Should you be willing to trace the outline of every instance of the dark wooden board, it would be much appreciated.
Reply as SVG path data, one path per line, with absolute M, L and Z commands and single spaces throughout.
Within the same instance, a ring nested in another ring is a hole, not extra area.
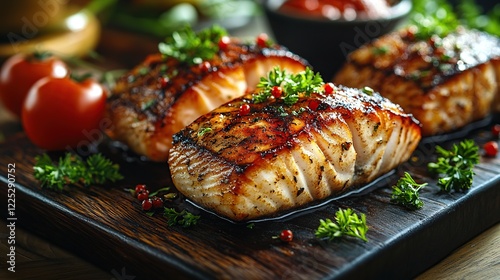
M 471 190 L 464 193 L 439 193 L 435 179 L 427 173 L 426 164 L 434 158 L 434 144 L 430 141 L 421 144 L 412 159 L 378 182 L 375 189 L 365 194 L 344 198 L 285 219 L 255 223 L 253 229 L 244 224 L 233 224 L 196 208 L 190 208 L 202 217 L 199 224 L 187 229 L 176 226 L 169 227 L 165 218 L 160 215 L 149 217 L 141 210 L 138 202 L 123 189 L 145 182 L 153 190 L 170 184 L 167 164 L 128 161 L 108 145 L 102 144 L 98 149 L 119 163 L 125 176 L 123 181 L 102 187 L 68 188 L 61 192 L 42 189 L 33 177 L 32 167 L 36 156 L 44 151 L 36 149 L 22 133 L 9 138 L 0 147 L 0 188 L 2 209 L 7 209 L 7 166 L 15 163 L 16 187 L 16 224 L 42 236 L 83 257 L 109 272 L 114 270 L 139 279 L 183 278 L 191 279 L 269 279 L 380 278 L 412 278 L 437 262 L 463 243 L 500 221 L 500 158 L 481 158 Z M 333 217 L 336 210 L 347 207 L 366 214 L 369 227 L 367 242 L 352 238 L 329 242 L 316 239 L 313 234 L 321 219 Z M 405 171 L 409 171 L 418 182 L 428 182 L 429 186 L 422 190 L 421 195 L 425 204 L 422 210 L 410 211 L 389 202 L 390 188 Z M 465 137 L 473 138 L 480 145 L 491 138 L 487 127 L 472 132 Z M 294 241 L 287 244 L 272 238 L 284 229 L 291 229 L 294 234 Z M 447 148 L 459 140 L 440 143 Z

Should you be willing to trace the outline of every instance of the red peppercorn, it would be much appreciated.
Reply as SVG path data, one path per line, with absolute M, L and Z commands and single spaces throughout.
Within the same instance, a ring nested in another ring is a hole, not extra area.
M 148 198 L 149 199 L 147 199 L 142 202 L 142 208 L 144 211 L 148 211 L 149 210 L 153 207 L 153 203 L 152 200 Z
M 152 201 L 152 207 L 155 209 L 162 208 L 163 206 L 163 201 L 160 197 L 156 197 L 156 196 L 151 199 Z
M 326 83 L 324 86 L 325 94 L 327 94 L 328 95 L 333 93 L 334 91 L 334 85 L 331 83 Z
M 259 47 L 263 48 L 267 47 L 268 42 L 269 38 L 267 34 L 266 33 L 262 33 L 258 35 L 256 39 L 256 43 Z
M 230 38 L 227 36 L 222 36 L 219 41 L 218 43 L 219 49 L 223 50 L 226 49 L 230 42 Z
M 316 99 L 313 99 L 309 101 L 308 106 L 311 110 L 316 111 L 318 108 L 320 104 L 320 101 Z
M 278 86 L 273 86 L 271 93 L 275 98 L 280 98 L 282 94 L 282 88 Z
M 144 191 L 140 191 L 137 195 L 137 199 L 140 201 L 143 201 L 147 199 L 149 196 L 149 191 L 147 190 L 142 190 Z
M 498 153 L 498 143 L 494 141 L 489 141 L 484 144 L 483 148 L 485 152 L 485 155 L 489 157 L 495 157 Z
M 246 104 L 241 105 L 239 109 L 239 114 L 242 116 L 248 115 L 250 112 L 250 107 L 249 105 L 245 103 Z
M 418 30 L 419 29 L 415 26 L 410 26 L 406 31 L 406 38 L 411 41 L 413 41 L 415 38 L 416 33 Z
M 211 66 L 210 62 L 206 61 L 204 61 L 199 65 L 201 66 L 199 66 L 202 71 L 205 72 L 209 71 L 212 66 Z
M 146 185 L 142 184 L 137 184 L 139 185 L 136 185 L 135 189 L 135 193 L 137 194 L 141 192 L 142 191 L 146 190 Z
M 159 79 L 161 88 L 166 88 L 169 82 L 170 81 L 168 77 L 160 77 Z
M 492 128 L 491 130 L 493 135 L 493 136 L 498 138 L 500 135 L 500 124 L 495 124 Z
M 290 230 L 283 230 L 280 234 L 280 239 L 284 242 L 291 242 L 293 239 L 293 232 Z

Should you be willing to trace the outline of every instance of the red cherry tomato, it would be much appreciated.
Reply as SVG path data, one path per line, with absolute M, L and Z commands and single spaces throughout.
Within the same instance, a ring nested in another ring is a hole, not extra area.
M 95 135 L 105 111 L 106 99 L 106 93 L 103 87 L 92 79 L 87 79 L 80 83 L 68 77 L 64 78 L 60 78 L 46 77 L 35 83 L 31 89 L 24 103 L 22 114 L 22 124 L 27 135 L 33 143 L 41 148 L 49 150 L 60 150 L 77 147 L 83 143 L 90 143 L 89 135 Z
M 32 85 L 40 79 L 48 76 L 61 78 L 67 76 L 68 69 L 64 62 L 52 55 L 44 53 L 36 53 L 31 55 L 19 54 L 10 57 L 3 65 L 0 74 L 0 99 L 8 110 L 18 117 L 21 117 L 21 112 L 23 103 Z
M 498 153 L 499 148 L 497 142 L 493 141 L 489 141 L 484 144 L 483 148 L 485 152 L 485 155 L 489 157 L 495 157 Z

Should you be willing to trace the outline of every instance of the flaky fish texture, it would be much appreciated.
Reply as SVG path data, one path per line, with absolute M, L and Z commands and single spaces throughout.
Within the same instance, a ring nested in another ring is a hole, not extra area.
M 477 31 L 460 28 L 457 31 L 441 38 L 435 36 L 428 40 L 416 40 L 410 28 L 384 36 L 350 54 L 348 61 L 332 81 L 352 87 L 360 87 L 369 86 L 394 102 L 401 105 L 405 111 L 414 115 L 422 124 L 422 134 L 426 136 L 447 133 L 461 128 L 470 123 L 484 118 L 493 112 L 500 112 L 500 39 L 491 35 Z
M 174 145 L 170 152 L 169 161 L 173 182 L 178 190 L 197 205 L 233 221 L 246 221 L 275 216 L 287 211 L 340 194 L 372 181 L 407 160 L 418 145 L 420 138 L 420 125 L 411 115 L 405 114 L 399 106 L 376 94 L 369 95 L 357 90 L 338 86 L 332 95 L 313 94 L 309 97 L 302 97 L 292 106 L 285 105 L 281 99 L 273 99 L 257 104 L 253 103 L 250 95 L 232 101 L 201 117 L 174 136 Z M 250 104 L 250 114 L 242 115 L 239 109 L 242 104 Z
M 277 45 L 263 48 L 256 45 L 241 43 L 233 40 L 224 50 L 220 50 L 214 58 L 197 65 L 191 66 L 185 63 L 179 63 L 176 59 L 164 57 L 160 54 L 151 55 L 147 59 L 118 81 L 107 104 L 107 118 L 111 121 L 112 125 L 106 132 L 112 139 L 120 141 L 129 146 L 131 150 L 153 161 L 167 161 L 168 152 L 172 145 L 172 136 L 197 118 L 224 103 L 243 95 L 249 90 L 253 90 L 259 81 L 260 77 L 268 73 L 273 67 L 278 66 L 292 72 L 303 71 L 307 65 L 306 61 L 282 47 Z

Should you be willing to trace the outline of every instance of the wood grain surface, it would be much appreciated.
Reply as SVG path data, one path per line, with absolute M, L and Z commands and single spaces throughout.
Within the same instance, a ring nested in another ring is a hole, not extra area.
M 479 236 L 468 242 L 452 253 L 452 255 L 417 277 L 416 280 L 449 279 L 498 279 L 500 270 L 500 252 L 499 248 L 500 240 L 500 224 L 497 224 Z
M 342 199 L 286 219 L 257 223 L 251 229 L 244 224 L 232 224 L 183 202 L 179 204 L 202 216 L 200 224 L 188 229 L 167 225 L 166 219 L 159 214 L 149 218 L 141 209 L 137 201 L 124 189 L 144 182 L 153 189 L 170 185 L 167 165 L 131 160 L 105 141 L 97 149 L 119 163 L 126 178 L 120 182 L 102 187 L 68 188 L 61 192 L 42 189 L 33 177 L 32 168 L 35 156 L 43 152 L 31 144 L 21 132 L 0 146 L 0 166 L 6 167 L 10 163 L 16 163 L 16 216 L 24 227 L 59 245 L 108 271 L 124 267 L 129 275 L 158 278 L 167 276 L 194 279 L 263 279 L 290 278 L 303 279 L 373 277 L 380 278 L 387 277 L 412 278 L 439 261 L 462 244 L 499 221 L 500 201 L 500 158 L 483 158 L 477 167 L 473 187 L 469 192 L 445 194 L 438 192 L 435 178 L 429 177 L 425 165 L 432 158 L 433 144 L 422 144 L 411 161 L 401 166 L 392 174 L 385 177 L 376 185 L 377 189 L 366 194 Z M 349 207 L 366 214 L 369 227 L 368 242 L 350 238 L 327 243 L 314 237 L 319 219 L 332 218 L 336 210 Z M 430 183 L 421 195 L 426 205 L 420 211 L 409 211 L 389 202 L 390 188 L 405 171 L 410 171 L 417 181 Z M 285 228 L 293 230 L 295 237 L 292 243 L 286 244 L 272 238 Z M 481 144 L 490 138 L 489 134 L 480 130 L 468 135 Z M 6 169 L 2 167 L 0 179 L 3 185 L 0 189 L 2 197 L 6 197 Z M 453 141 L 442 144 L 448 147 Z

